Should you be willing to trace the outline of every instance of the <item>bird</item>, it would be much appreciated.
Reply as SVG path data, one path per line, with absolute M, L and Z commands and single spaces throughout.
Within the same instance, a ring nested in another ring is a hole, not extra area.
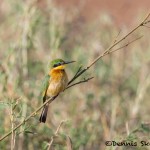
M 68 84 L 68 78 L 67 74 L 65 70 L 65 65 L 68 64 L 75 62 L 76 61 L 65 61 L 61 59 L 55 59 L 51 61 L 49 65 L 49 70 L 43 81 L 42 95 L 43 103 L 49 98 L 52 97 L 57 96 L 60 92 L 64 91 Z M 44 106 L 39 119 L 40 123 L 45 123 L 46 121 L 49 105 L 50 104 L 47 104 Z

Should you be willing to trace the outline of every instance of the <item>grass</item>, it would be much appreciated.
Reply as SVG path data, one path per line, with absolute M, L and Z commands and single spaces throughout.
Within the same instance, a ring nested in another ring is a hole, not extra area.
M 119 141 L 126 140 L 139 142 L 142 140 L 148 141 L 150 136 L 149 116 L 150 80 L 150 71 L 149 67 L 150 59 L 149 30 L 144 28 L 135 33 L 131 39 L 140 35 L 145 36 L 140 40 L 121 51 L 107 56 L 102 59 L 85 74 L 86 77 L 94 74 L 94 79 L 87 83 L 78 85 L 62 94 L 50 105 L 49 116 L 46 124 L 39 124 L 39 115 L 33 117 L 30 121 L 25 124 L 11 136 L 0 142 L 0 149 L 12 149 L 15 141 L 15 149 L 23 150 L 26 149 L 47 149 L 48 144 L 62 120 L 67 120 L 61 127 L 53 143 L 56 149 L 64 149 L 68 147 L 66 143 L 68 135 L 71 138 L 73 149 L 89 150 L 106 149 L 122 149 L 126 149 L 126 147 L 105 147 L 105 140 L 112 140 Z M 118 34 L 119 30 L 112 22 L 107 20 L 110 17 L 103 16 L 97 21 L 89 23 L 83 23 L 77 13 L 67 14 L 50 3 L 44 10 L 40 9 L 36 2 L 23 2 L 19 1 L 11 2 L 8 0 L 3 2 L 4 12 L 0 17 L 1 21 L 0 26 L 0 84 L 0 121 L 0 137 L 9 131 L 42 104 L 40 93 L 40 87 L 44 76 L 47 72 L 47 63 L 53 58 L 61 57 L 66 60 L 75 60 L 78 62 L 67 67 L 67 72 L 71 78 L 79 66 L 86 66 L 98 55 L 106 49 Z M 120 37 L 129 32 L 130 28 L 123 28 L 118 36 Z M 140 144 L 136 147 L 128 147 L 128 149 L 143 149 Z M 144 149 L 149 149 L 149 146 L 144 146 Z

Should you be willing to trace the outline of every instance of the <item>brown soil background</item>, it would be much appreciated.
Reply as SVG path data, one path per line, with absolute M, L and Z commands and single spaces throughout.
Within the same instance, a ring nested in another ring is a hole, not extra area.
M 86 19 L 87 20 L 95 19 L 101 14 L 99 13 L 105 12 L 109 14 L 112 18 L 114 22 L 120 25 L 127 24 L 131 24 L 139 14 L 148 12 L 150 7 L 150 0 L 56 0 L 55 2 L 60 6 L 65 8 L 67 10 L 73 8 L 73 7 L 81 9 L 80 10 L 80 15 Z

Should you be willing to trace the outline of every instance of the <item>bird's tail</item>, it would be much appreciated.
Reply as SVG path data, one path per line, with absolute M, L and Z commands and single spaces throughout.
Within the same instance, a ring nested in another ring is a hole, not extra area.
M 45 123 L 46 121 L 48 111 L 49 105 L 50 104 L 48 104 L 44 106 L 39 120 L 40 122 L 41 124 L 41 122 Z

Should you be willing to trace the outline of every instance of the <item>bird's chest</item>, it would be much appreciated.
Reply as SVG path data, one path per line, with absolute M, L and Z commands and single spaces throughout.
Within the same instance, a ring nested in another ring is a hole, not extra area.
M 49 81 L 49 86 L 47 92 L 47 96 L 54 96 L 63 91 L 66 87 L 68 83 L 68 78 L 65 71 L 63 70 L 58 70 L 56 71 L 55 71 L 51 73 L 51 77 Z

